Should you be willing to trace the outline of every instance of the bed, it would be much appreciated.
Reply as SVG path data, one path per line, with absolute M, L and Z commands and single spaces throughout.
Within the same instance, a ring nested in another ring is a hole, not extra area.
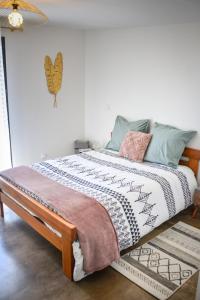
M 96 199 L 100 206 L 106 209 L 114 225 L 114 228 L 118 238 L 120 251 L 125 249 L 136 243 L 143 236 L 165 221 L 192 204 L 192 195 L 197 184 L 194 176 L 197 176 L 200 157 L 200 150 L 186 148 L 178 170 L 163 166 L 149 163 L 134 163 L 118 156 L 118 154 L 111 151 L 93 151 L 63 158 L 35 164 L 31 168 L 36 172 L 52 180 L 56 179 L 59 184 L 63 184 L 71 189 Z M 75 253 L 79 252 L 79 259 L 81 265 L 83 260 L 81 251 L 77 241 L 79 232 L 73 222 L 67 219 L 37 199 L 36 194 L 26 190 L 2 174 L 0 180 L 0 214 L 3 219 L 4 215 L 3 204 L 5 204 L 42 236 L 62 252 L 62 261 L 63 271 L 70 280 L 74 280 L 74 269 L 77 268 L 78 260 Z M 116 212 L 113 207 L 118 202 L 112 202 L 113 196 L 123 207 L 123 214 L 126 210 L 126 220 L 121 217 L 116 218 Z M 55 173 L 58 168 L 64 173 L 68 174 L 68 180 Z M 92 228 L 94 223 L 88 224 Z M 126 229 L 120 231 L 121 226 Z M 155 186 L 155 191 L 150 190 Z M 113 204 L 111 208 L 108 202 Z M 126 203 L 122 205 L 125 200 Z

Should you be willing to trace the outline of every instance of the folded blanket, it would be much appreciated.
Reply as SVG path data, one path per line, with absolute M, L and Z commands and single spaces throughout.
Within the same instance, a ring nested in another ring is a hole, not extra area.
M 0 176 L 5 179 L 36 200 L 55 212 L 69 222 L 76 226 L 79 239 L 84 258 L 84 270 L 87 274 L 104 268 L 112 263 L 112 261 L 119 259 L 119 249 L 116 234 L 110 218 L 105 208 L 98 203 L 95 199 L 76 191 L 62 185 L 42 175 L 28 167 L 22 166 L 1 172 Z

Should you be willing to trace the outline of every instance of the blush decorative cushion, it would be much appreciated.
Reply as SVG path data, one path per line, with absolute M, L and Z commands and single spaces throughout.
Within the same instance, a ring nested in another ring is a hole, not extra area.
M 140 132 L 133 131 L 129 131 L 126 135 L 121 145 L 120 150 L 120 156 L 127 158 L 130 160 L 136 161 L 138 162 L 142 162 L 146 151 L 152 136 L 151 134 L 148 134 Z

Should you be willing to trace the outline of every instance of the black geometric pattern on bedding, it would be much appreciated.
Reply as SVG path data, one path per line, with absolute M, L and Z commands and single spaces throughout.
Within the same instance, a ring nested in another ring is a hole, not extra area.
M 166 166 L 157 164 L 156 167 L 156 168 L 168 171 L 172 173 L 177 176 L 181 184 L 181 185 L 183 192 L 185 203 L 185 208 L 192 204 L 192 197 L 187 178 L 184 173 L 178 170 L 171 167 Z M 155 169 L 155 167 L 156 166 L 151 163 L 147 163 L 150 167 L 154 167 Z
M 139 185 L 134 185 L 134 181 L 129 181 L 128 182 L 126 178 L 120 178 L 119 179 L 117 175 L 110 175 L 110 173 L 102 173 L 102 171 L 95 171 L 95 168 L 88 168 L 84 166 L 79 163 L 78 165 L 76 161 L 72 161 L 69 159 L 63 159 L 57 161 L 62 165 L 64 165 L 69 168 L 75 170 L 79 173 L 85 174 L 86 177 L 93 177 L 93 180 L 96 180 L 107 183 L 107 185 L 117 185 L 117 188 L 123 188 L 127 187 L 128 188 L 127 193 L 133 192 L 138 194 L 138 199 L 134 201 L 144 203 L 144 207 L 142 209 L 140 213 L 145 214 L 143 215 L 148 217 L 147 218 L 143 225 L 154 227 L 154 225 L 158 216 L 159 215 L 152 215 L 152 211 L 154 206 L 156 205 L 155 203 L 151 204 L 148 203 L 149 196 L 153 193 L 146 193 L 142 191 L 144 184 L 137 186 Z
M 117 169 L 118 170 L 127 172 L 141 176 L 142 176 L 155 181 L 160 185 L 164 194 L 165 200 L 167 205 L 169 217 L 173 217 L 176 213 L 176 209 L 174 197 L 172 190 L 168 181 L 163 177 L 151 172 L 144 171 L 139 169 L 127 167 L 127 166 L 119 164 L 120 163 L 115 163 L 101 159 L 97 158 L 85 153 L 81 153 L 79 156 L 86 160 L 94 162 L 97 164 L 108 167 Z
M 156 168 L 164 170 L 172 173 L 175 175 L 176 175 L 179 180 L 180 181 L 183 192 L 185 204 L 185 208 L 192 204 L 192 197 L 188 182 L 187 178 L 183 172 L 174 168 L 159 164 L 156 164 Z M 120 157 L 118 154 L 109 152 L 110 151 L 102 150 L 98 152 L 105 154 L 106 155 L 107 155 L 120 158 L 126 160 L 128 159 L 126 158 Z M 155 163 L 145 162 L 145 164 L 153 168 L 155 168 Z

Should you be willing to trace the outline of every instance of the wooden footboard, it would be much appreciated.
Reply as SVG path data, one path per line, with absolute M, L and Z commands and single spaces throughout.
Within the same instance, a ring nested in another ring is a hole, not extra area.
M 48 209 L 15 187 L 4 180 L 0 178 L 0 216 L 4 217 L 3 203 L 5 204 L 42 236 L 62 252 L 62 260 L 63 270 L 66 276 L 71 280 L 73 280 L 74 259 L 73 254 L 72 243 L 76 240 L 77 236 L 76 227 Z M 61 236 L 57 235 L 41 222 L 42 221 L 48 224 L 61 234 Z M 26 211 L 28 210 L 38 217 L 41 220 L 39 220 Z

